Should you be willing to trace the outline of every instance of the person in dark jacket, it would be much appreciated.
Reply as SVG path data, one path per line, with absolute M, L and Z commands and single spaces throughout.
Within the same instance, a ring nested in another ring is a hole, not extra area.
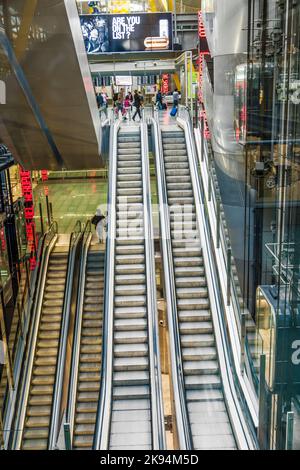
M 160 90 L 157 92 L 156 99 L 156 104 L 159 110 L 162 110 L 163 109 L 162 98 L 162 94 Z
M 132 118 L 134 122 L 137 113 L 141 121 L 142 118 L 141 115 L 140 107 L 141 109 L 141 99 L 139 94 L 137 90 L 135 90 L 134 96 L 134 100 L 133 105 L 136 109 L 136 110 Z
M 103 98 L 101 93 L 98 93 L 96 96 L 98 108 L 99 110 L 103 105 Z

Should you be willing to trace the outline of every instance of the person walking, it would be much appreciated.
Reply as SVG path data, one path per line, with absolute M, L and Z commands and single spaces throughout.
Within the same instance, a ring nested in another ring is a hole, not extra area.
M 135 121 L 135 118 L 138 113 L 138 115 L 141 121 L 142 118 L 141 115 L 140 107 L 141 109 L 141 99 L 139 94 L 137 90 L 135 90 L 134 96 L 134 100 L 133 104 L 136 109 L 132 119 Z
M 124 113 L 124 120 L 129 119 L 130 121 L 131 117 L 131 103 L 129 97 L 129 95 L 126 95 L 123 105 Z
M 174 108 L 178 108 L 179 102 L 179 93 L 177 88 L 176 87 L 173 93 L 173 106 Z
M 107 118 L 108 99 L 108 96 L 106 92 L 102 90 L 101 94 L 102 100 L 102 105 L 100 109 L 100 118 L 103 111 L 105 118 Z
M 162 94 L 160 90 L 158 90 L 156 97 L 156 104 L 158 109 L 161 110 L 163 109 L 162 100 Z
M 138 92 L 140 99 L 141 104 L 143 107 L 144 101 L 144 97 L 142 91 L 140 91 Z
M 119 95 L 122 102 L 122 104 L 125 98 L 125 92 L 124 88 L 121 88 L 119 92 Z
M 104 230 L 105 220 L 105 216 L 102 214 L 101 209 L 99 206 L 96 211 L 96 213 L 92 219 L 91 222 L 95 227 L 97 236 L 98 237 L 98 241 L 101 245 L 103 242 Z

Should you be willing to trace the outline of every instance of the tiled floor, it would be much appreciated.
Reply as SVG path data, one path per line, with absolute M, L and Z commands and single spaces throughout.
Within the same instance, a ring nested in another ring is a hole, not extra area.
M 48 181 L 46 185 L 40 184 L 34 189 L 35 205 L 35 215 L 39 214 L 38 202 L 42 202 L 43 212 L 43 218 L 45 219 L 47 214 L 46 209 L 45 187 L 48 187 L 49 199 L 53 207 L 53 217 L 58 223 L 59 233 L 71 233 L 77 220 L 84 222 L 92 217 L 95 213 L 97 207 L 101 204 L 102 212 L 106 212 L 107 190 L 107 182 L 99 179 L 79 179 L 77 180 L 53 181 Z M 39 227 L 39 222 L 37 219 L 37 227 Z

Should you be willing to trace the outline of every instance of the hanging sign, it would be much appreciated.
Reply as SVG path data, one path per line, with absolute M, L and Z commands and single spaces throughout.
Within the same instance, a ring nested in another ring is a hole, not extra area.
M 31 177 L 30 171 L 26 171 L 20 166 L 20 176 L 21 182 L 22 194 L 24 198 L 24 209 L 26 229 L 26 233 L 30 255 L 30 269 L 34 270 L 36 266 L 35 231 L 34 213 L 33 196 Z
M 163 94 L 167 94 L 169 91 L 169 75 L 167 74 L 163 74 L 162 76 L 161 91 Z
M 210 139 L 211 136 L 210 133 L 206 113 L 206 111 L 203 104 L 203 69 L 204 59 L 205 55 L 209 55 L 210 53 L 208 48 L 208 44 L 203 20 L 202 11 L 198 11 L 198 25 L 199 47 L 198 70 L 198 98 L 199 102 L 203 105 L 203 108 L 200 113 L 200 117 L 203 121 L 204 131 L 204 139 Z

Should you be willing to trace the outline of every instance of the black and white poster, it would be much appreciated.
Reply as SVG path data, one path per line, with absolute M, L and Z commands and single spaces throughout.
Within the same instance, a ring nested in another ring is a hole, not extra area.
M 142 13 L 144 14 L 92 15 L 81 15 L 80 19 L 82 31 L 86 49 L 88 54 L 95 54 L 119 52 L 166 51 L 173 49 L 172 32 L 172 13 Z

